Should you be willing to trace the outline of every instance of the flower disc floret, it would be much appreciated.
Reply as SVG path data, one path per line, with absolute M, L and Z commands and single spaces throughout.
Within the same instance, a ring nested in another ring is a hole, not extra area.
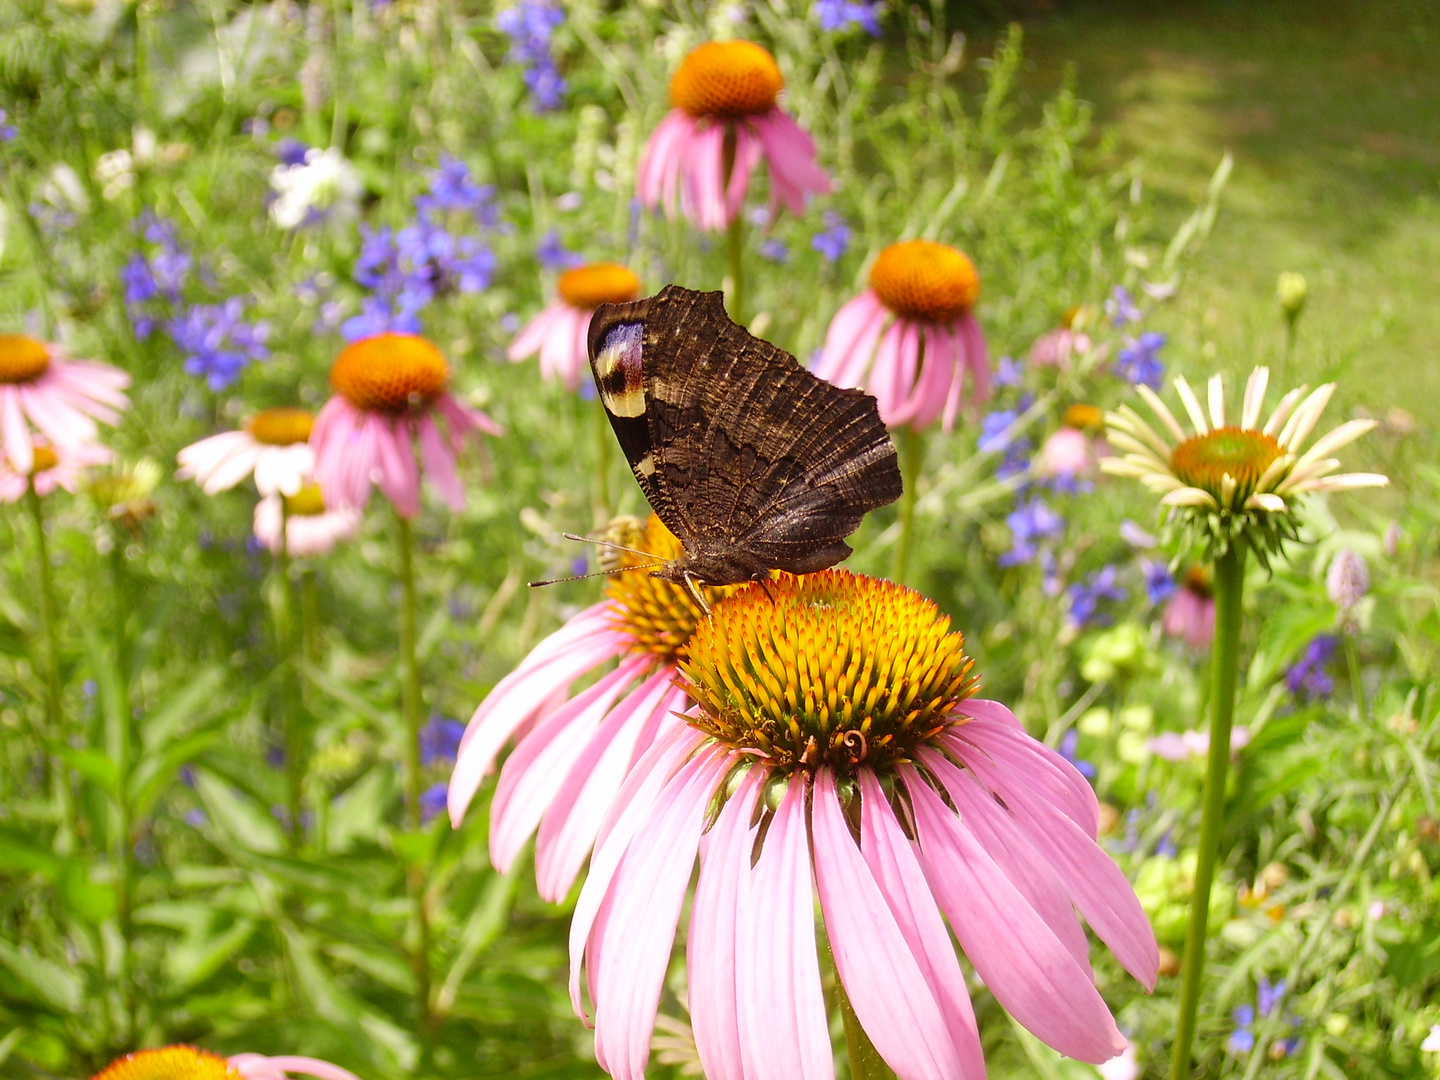
M 30 381 L 45 373 L 51 364 L 49 351 L 43 343 L 24 335 L 4 334 L 0 336 L 0 383 L 21 383 Z
M 747 40 L 702 43 L 687 55 L 676 70 L 670 82 L 670 104 L 695 117 L 717 117 L 730 119 L 765 113 L 774 108 L 785 82 L 774 57 L 762 46 Z
M 904 586 L 837 570 L 799 577 L 787 575 L 763 585 L 749 585 L 714 606 L 710 618 L 698 624 L 680 661 L 687 691 L 701 709 L 691 723 L 733 749 L 752 751 L 782 772 L 830 766 L 843 775 L 853 775 L 860 766 L 877 771 L 912 759 L 917 749 L 961 720 L 956 707 L 978 688 L 962 637 L 932 602 Z
M 604 303 L 621 303 L 635 299 L 640 293 L 641 283 L 637 275 L 627 267 L 613 262 L 597 262 L 571 269 L 560 276 L 557 285 L 559 296 L 570 306 L 581 309 L 592 310 Z
M 309 438 L 314 425 L 314 416 L 306 410 L 288 407 L 261 410 L 246 423 L 246 428 L 256 442 L 268 445 L 285 446 L 306 442 Z
M 964 253 L 947 245 L 919 239 L 891 244 L 881 251 L 870 271 L 870 287 L 886 307 L 899 316 L 942 323 L 957 319 L 972 308 L 980 293 L 980 279 L 972 262 Z
M 30 473 L 33 476 L 54 468 L 59 464 L 59 457 L 51 447 L 43 445 L 35 445 L 33 453 L 33 461 Z
M 1067 407 L 1062 417 L 1062 422 L 1064 426 L 1089 433 L 1096 433 L 1104 428 L 1104 413 L 1099 407 L 1084 403 L 1077 403 Z
M 188 1046 L 172 1046 L 164 1048 L 138 1051 L 116 1060 L 95 1076 L 92 1080 L 235 1080 L 241 1075 L 220 1056 Z
M 336 391 L 358 409 L 375 412 L 397 413 L 412 408 L 423 408 L 446 391 L 449 375 L 448 365 L 437 347 L 423 337 L 408 334 L 382 333 L 353 342 L 340 353 L 331 369 L 330 381 Z
M 1227 498 L 1226 489 L 1231 486 L 1234 501 L 1243 502 L 1255 492 L 1258 482 L 1273 462 L 1285 453 L 1275 438 L 1264 432 L 1228 426 L 1182 441 L 1171 453 L 1171 466 L 1177 479 L 1189 486 L 1206 491 L 1218 501 Z
M 310 517 L 322 515 L 327 510 L 320 485 L 312 481 L 307 481 L 294 495 L 282 496 L 287 514 L 294 516 L 303 516 Z
M 629 532 L 614 541 L 656 556 L 653 560 L 615 548 L 601 549 L 618 555 L 618 565 L 636 567 L 611 576 L 604 591 L 615 604 L 617 628 L 634 637 L 633 652 L 656 654 L 665 662 L 673 662 L 706 614 L 688 590 L 683 587 L 651 576 L 650 569 L 656 562 L 673 560 L 684 555 L 680 541 L 652 514 L 642 532 Z M 733 592 L 734 588 L 705 588 L 701 589 L 711 604 Z

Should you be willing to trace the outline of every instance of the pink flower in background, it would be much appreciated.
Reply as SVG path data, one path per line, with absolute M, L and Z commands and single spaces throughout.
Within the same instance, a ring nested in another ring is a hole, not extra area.
M 1093 405 L 1077 404 L 1067 408 L 1062 418 L 1061 426 L 1047 437 L 1035 459 L 1034 470 L 1039 477 L 1071 479 L 1093 476 L 1098 470 L 1099 457 L 1110 453 L 1103 437 L 1104 423 L 1103 411 Z
M 447 793 L 451 823 L 458 827 L 483 778 L 508 740 L 518 737 L 518 745 L 503 766 L 491 809 L 490 848 L 493 865 L 505 871 L 538 828 L 535 861 L 540 896 L 557 903 L 569 892 L 590 851 L 604 816 L 632 765 L 661 737 L 681 725 L 677 715 L 689 705 L 685 692 L 672 685 L 677 673 L 676 655 L 703 614 L 685 589 L 650 577 L 646 568 L 616 574 L 607 585 L 608 599 L 579 613 L 532 650 L 517 669 L 498 683 L 472 717 L 462 738 Z M 679 543 L 653 516 L 648 524 L 620 518 L 610 531 L 613 541 L 669 559 L 682 553 Z M 570 683 L 618 659 L 619 665 L 580 693 L 570 694 Z
M 35 441 L 30 425 L 43 434 L 55 450 L 66 450 L 97 442 L 96 420 L 113 425 L 130 402 L 124 391 L 131 381 L 127 373 L 104 363 L 64 359 L 56 347 L 20 334 L 0 334 L 0 450 L 14 472 L 29 476 L 33 465 Z
M 1165 732 L 1146 741 L 1146 748 L 1153 754 L 1173 763 L 1193 758 L 1203 758 L 1209 753 L 1210 737 L 1207 731 L 1192 730 L 1184 732 Z M 1250 744 L 1250 734 L 1246 726 L 1240 725 L 1232 728 L 1230 742 L 1232 754 Z
M 296 1074 L 314 1077 L 318 1080 L 360 1080 L 348 1070 L 315 1058 L 289 1055 L 267 1056 L 256 1054 L 240 1054 L 229 1057 L 227 1063 L 245 1080 L 290 1080 L 291 1076 Z
M 617 1080 L 639 1079 L 646 1068 L 659 1001 L 697 855 L 700 865 L 687 933 L 688 1005 L 701 1066 L 711 1080 L 766 1076 L 830 1078 L 834 1067 L 813 923 L 816 895 L 841 982 L 868 1037 L 901 1080 L 979 1079 L 986 1074 L 980 1039 L 951 931 L 989 990 L 1016 1020 L 1063 1054 L 1097 1064 L 1120 1054 L 1126 1045 L 1095 985 L 1079 911 L 1132 975 L 1151 988 L 1158 966 L 1158 946 L 1131 887 L 1096 841 L 1100 808 L 1088 783 L 1063 757 L 1028 736 L 1006 707 L 967 699 L 975 684 L 961 637 L 930 602 L 903 587 L 834 570 L 742 587 L 694 629 L 681 664 L 695 708 L 635 765 L 604 822 L 571 925 L 571 997 L 577 1012 L 586 1016 L 582 986 L 592 1002 L 597 1062 Z
M 648 140 L 639 165 L 637 195 L 648 208 L 663 204 L 672 217 L 678 208 L 698 228 L 721 232 L 740 214 L 754 169 L 763 158 L 769 170 L 771 193 L 770 220 L 774 220 L 781 203 L 794 215 L 803 212 L 807 192 L 826 193 L 832 189 L 828 177 L 815 163 L 815 144 L 809 135 L 776 104 L 784 80 L 772 55 L 758 44 L 739 40 L 707 42 L 690 51 L 675 72 L 669 85 L 672 109 Z
M 1046 332 L 1036 339 L 1029 354 L 1029 360 L 1032 365 L 1043 367 L 1047 366 L 1065 370 L 1069 369 L 1072 356 L 1083 356 L 1091 350 L 1091 341 L 1088 335 L 1074 331 L 1067 325 Z
M 75 492 L 87 467 L 109 463 L 114 456 L 109 449 L 98 444 L 83 443 L 73 447 L 61 449 L 50 446 L 43 442 L 35 442 L 32 446 L 32 466 L 28 475 L 12 469 L 6 457 L 0 455 L 0 502 L 15 503 L 24 496 L 33 482 L 37 495 L 46 497 L 58 489 Z
M 464 509 L 464 495 L 455 463 L 467 440 L 482 432 L 499 436 L 504 430 L 482 412 L 462 404 L 448 393 L 449 367 L 438 349 L 425 338 L 410 334 L 384 333 L 353 342 L 338 355 L 329 377 L 336 392 L 317 416 L 310 440 L 315 452 L 315 474 L 329 507 L 362 509 L 374 483 L 406 519 L 418 515 L 421 468 L 452 510 Z
M 306 410 L 295 408 L 276 408 L 262 411 L 250 418 L 240 430 L 220 433 L 185 447 L 176 454 L 181 466 L 176 475 L 180 479 L 194 479 L 209 496 L 233 487 L 252 474 L 261 496 L 295 495 L 314 470 L 314 452 L 308 441 L 314 425 L 314 417 Z
M 289 555 L 303 557 L 327 554 L 339 543 L 353 539 L 359 531 L 362 521 L 362 512 L 355 507 L 327 508 L 320 487 L 312 481 L 306 481 L 294 495 L 269 494 L 257 503 L 254 513 L 253 533 L 274 555 L 281 552 L 282 522 L 288 541 L 286 547 Z
M 1215 604 L 1208 572 L 1202 567 L 1192 567 L 1186 574 L 1180 587 L 1167 603 L 1162 619 L 1163 630 L 1168 636 L 1184 638 L 1188 645 L 1196 650 L 1208 647 L 1213 637 L 1215 622 Z
M 352 1072 L 335 1065 L 312 1057 L 294 1056 L 272 1056 L 244 1053 L 225 1058 L 211 1052 L 184 1045 L 137 1051 L 115 1060 L 95 1076 L 93 1080 L 222 1080 L 233 1080 L 237 1075 L 244 1080 L 289 1080 L 294 1075 L 310 1076 L 322 1080 L 360 1080 Z
M 945 431 L 951 431 L 963 402 L 977 408 L 990 394 L 989 360 L 984 337 L 971 311 L 981 289 L 978 274 L 967 256 L 952 247 L 919 239 L 892 244 L 880 252 L 870 272 L 870 288 L 842 307 L 831 322 L 821 355 L 812 367 L 817 375 L 840 387 L 860 387 L 876 397 L 882 420 L 891 428 L 907 425 L 919 431 L 940 419 Z M 967 375 L 972 385 L 966 393 Z
M 562 274 L 557 283 L 557 298 L 521 329 L 506 351 L 507 359 L 518 362 L 538 353 L 541 375 L 545 380 L 560 379 L 569 391 L 575 391 L 588 371 L 587 335 L 594 310 L 603 303 L 620 303 L 635 299 L 640 294 L 640 279 L 627 268 L 616 263 L 600 262 L 577 267 Z

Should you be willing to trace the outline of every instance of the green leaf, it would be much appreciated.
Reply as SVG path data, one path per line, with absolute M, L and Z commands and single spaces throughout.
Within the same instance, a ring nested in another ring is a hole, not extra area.
M 23 985 L 33 991 L 36 1001 L 63 1013 L 72 1014 L 79 1010 L 82 998 L 83 983 L 79 975 L 73 971 L 36 954 L 27 946 L 16 946 L 0 937 L 0 963 Z
M 141 738 L 147 755 L 155 753 L 176 737 L 224 703 L 224 699 L 217 692 L 224 680 L 224 669 L 217 666 L 210 666 L 201 669 L 188 684 L 141 721 Z
M 254 934 L 256 922 L 242 918 L 223 931 L 212 936 L 191 936 L 166 949 L 164 968 L 173 995 L 177 996 L 202 983 L 222 967 L 227 965 L 230 958 L 244 946 Z
M 40 873 L 51 879 L 60 865 L 60 860 L 47 848 L 42 848 L 32 844 L 28 838 L 11 830 L 0 829 L 0 871 L 7 874 L 24 873 Z
M 93 925 L 98 925 L 113 917 L 117 908 L 116 896 L 112 887 L 94 882 L 90 876 L 91 866 L 85 861 L 77 859 L 64 862 L 58 877 L 57 885 L 67 907 L 76 915 Z
M 395 805 L 398 789 L 395 767 L 388 763 L 381 763 L 361 776 L 346 792 L 335 799 L 328 817 L 326 841 L 329 851 L 340 853 L 350 850 L 359 840 L 373 838 L 378 834 L 381 824 Z
M 1269 684 L 1311 640 L 1333 627 L 1335 615 L 1333 607 L 1320 609 L 1308 607 L 1296 601 L 1267 610 L 1259 641 L 1247 674 L 1247 687 L 1254 691 Z
M 52 755 L 59 758 L 83 777 L 99 786 L 112 796 L 118 796 L 120 787 L 119 767 L 105 754 L 96 750 L 81 750 L 59 743 L 49 742 L 46 747 Z
M 160 756 L 147 756 L 132 774 L 128 787 L 134 816 L 138 818 L 148 814 L 158 799 L 184 765 L 204 752 L 222 734 L 218 727 L 195 733 L 172 744 Z
M 211 818 L 221 833 L 250 851 L 265 853 L 276 853 L 284 849 L 284 839 L 279 825 L 270 814 L 245 795 L 205 770 L 197 771 L 196 788 Z

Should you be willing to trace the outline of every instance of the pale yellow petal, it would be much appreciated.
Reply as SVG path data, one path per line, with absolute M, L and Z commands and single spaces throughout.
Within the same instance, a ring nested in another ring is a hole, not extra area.
M 1140 385 L 1135 388 L 1139 394 L 1151 408 L 1161 422 L 1174 438 L 1177 443 L 1185 441 L 1189 437 L 1160 397 L 1148 386 Z M 1121 410 L 1126 410 L 1122 405 Z
M 1272 493 L 1258 492 L 1250 496 L 1245 505 L 1247 509 L 1255 509 L 1273 512 L 1284 512 L 1287 508 L 1284 499 Z
M 1197 397 L 1183 377 L 1177 376 L 1174 381 L 1174 386 L 1181 399 L 1187 413 L 1195 426 L 1197 434 L 1202 435 L 1207 434 L 1210 429 Z
M 1208 401 L 1211 421 L 1216 429 L 1226 427 L 1225 416 L 1224 389 L 1223 376 L 1217 372 L 1209 381 L 1208 390 Z
M 1291 452 L 1297 452 L 1313 430 L 1333 394 L 1335 387 L 1335 383 L 1328 383 L 1319 387 L 1296 408 L 1295 412 L 1287 423 L 1278 440 L 1284 449 Z
M 1111 431 L 1108 436 L 1108 440 L 1113 447 L 1135 453 L 1154 460 L 1158 465 L 1163 464 L 1162 459 L 1157 455 L 1149 444 L 1128 434 L 1117 431 Z
M 1234 477 L 1225 472 L 1221 479 L 1220 504 L 1225 507 L 1234 507 L 1237 483 Z
M 1353 473 L 1319 478 L 1301 486 L 1296 490 L 1327 491 L 1339 491 L 1370 487 L 1384 487 L 1390 484 L 1389 478 L 1382 474 L 1370 473 Z
M 1121 405 L 1120 412 L 1130 424 L 1129 433 L 1147 442 L 1162 459 L 1168 460 L 1173 450 L 1173 446 L 1167 443 L 1136 412 L 1127 405 Z
M 1298 467 L 1285 478 L 1280 484 L 1276 485 L 1275 490 L 1281 493 L 1333 472 L 1341 466 L 1339 459 L 1331 458 L 1311 463 L 1302 468 Z
M 1268 367 L 1261 366 L 1254 369 L 1247 382 L 1242 411 L 1241 428 L 1253 430 L 1257 425 L 1268 383 L 1269 374 Z
M 1275 436 L 1289 417 L 1295 404 L 1307 391 L 1307 387 L 1302 385 L 1290 391 L 1284 395 L 1262 429 L 1265 434 Z
M 1257 481 L 1256 490 L 1263 491 L 1274 489 L 1282 478 L 1287 477 L 1288 472 L 1295 463 L 1295 455 L 1283 454 L 1269 465 Z
M 1100 458 L 1098 463 L 1101 471 L 1107 474 L 1138 479 L 1153 473 L 1154 469 L 1117 457 Z
M 1352 442 L 1378 425 L 1378 421 L 1372 419 L 1348 420 L 1321 438 L 1301 456 L 1297 462 L 1297 469 L 1302 468 L 1310 462 L 1324 457 Z
M 1166 494 L 1161 501 L 1163 505 L 1176 506 L 1199 506 L 1211 509 L 1218 509 L 1218 505 L 1209 493 L 1195 487 L 1183 487 Z

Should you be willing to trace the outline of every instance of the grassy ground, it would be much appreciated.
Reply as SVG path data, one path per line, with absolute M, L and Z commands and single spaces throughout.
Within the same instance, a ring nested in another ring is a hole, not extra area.
M 1067 63 L 1076 64 L 1078 91 L 1145 166 L 1146 181 L 1163 202 L 1191 206 L 1225 150 L 1234 152 L 1235 166 L 1221 218 L 1174 312 L 1160 317 L 1174 335 L 1171 359 L 1189 372 L 1219 364 L 1231 370 L 1245 370 L 1258 359 L 1275 362 L 1283 348 L 1283 330 L 1274 299 L 1275 278 L 1284 269 L 1304 272 L 1312 286 L 1296 361 L 1305 379 L 1343 375 L 1342 401 L 1380 416 L 1399 405 L 1423 428 L 1440 428 L 1440 108 L 1440 7 L 1431 0 L 1168 0 L 1162 3 L 1074 2 L 1026 14 L 1027 90 L 1037 98 L 1055 87 Z M 989 49 L 988 33 L 977 26 L 971 56 Z

